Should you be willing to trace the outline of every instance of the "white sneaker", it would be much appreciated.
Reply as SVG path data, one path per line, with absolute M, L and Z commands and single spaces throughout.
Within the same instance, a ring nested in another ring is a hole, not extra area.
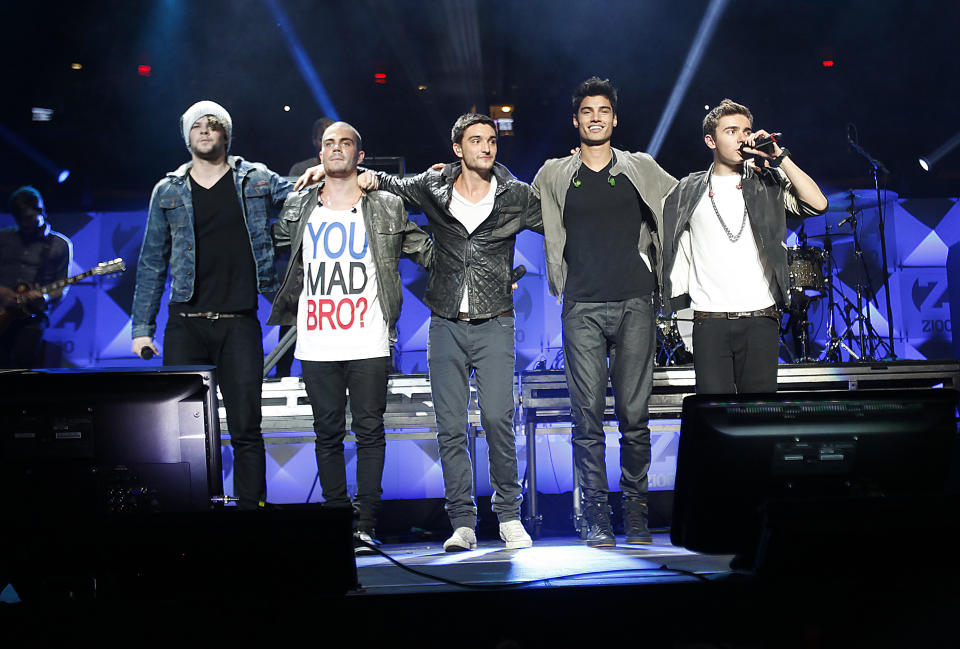
M 477 542 L 475 532 L 472 528 L 466 527 L 458 527 L 453 533 L 450 538 L 445 541 L 443 547 L 446 552 L 457 552 L 477 549 Z
M 505 541 L 507 549 L 518 549 L 532 547 L 532 539 L 524 528 L 520 520 L 512 520 L 505 522 L 501 522 L 499 526 L 501 539 Z

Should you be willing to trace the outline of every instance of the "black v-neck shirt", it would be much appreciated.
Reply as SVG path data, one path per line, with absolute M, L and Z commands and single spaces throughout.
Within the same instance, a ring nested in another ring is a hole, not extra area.
M 203 312 L 232 313 L 257 310 L 257 286 L 256 269 L 249 237 L 235 186 L 233 172 L 227 172 L 209 190 L 190 180 L 194 217 L 196 265 L 193 296 L 189 302 L 171 306 L 173 310 L 183 312 Z
M 644 262 L 638 251 L 638 243 L 643 219 L 653 220 L 650 211 L 626 175 L 609 176 L 612 161 L 602 171 L 595 172 L 582 164 L 575 179 L 580 179 L 579 188 L 571 182 L 566 195 L 563 218 L 567 236 L 564 253 L 568 268 L 564 291 L 565 298 L 579 301 L 617 301 L 652 294 L 656 287 L 655 278 Z

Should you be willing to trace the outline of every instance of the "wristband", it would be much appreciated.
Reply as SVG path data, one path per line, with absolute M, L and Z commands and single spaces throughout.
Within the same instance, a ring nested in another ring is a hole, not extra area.
M 791 157 L 791 153 L 790 153 L 789 149 L 785 147 L 781 149 L 781 154 L 775 158 L 771 160 L 771 163 L 776 166 L 779 166 L 784 158 Z

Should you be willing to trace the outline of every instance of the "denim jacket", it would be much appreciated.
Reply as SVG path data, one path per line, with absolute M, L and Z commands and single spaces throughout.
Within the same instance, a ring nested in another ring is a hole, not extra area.
M 433 243 L 425 232 L 409 219 L 400 199 L 386 192 L 373 191 L 364 194 L 361 200 L 361 209 L 377 279 L 378 297 L 384 319 L 388 327 L 391 342 L 396 340 L 396 323 L 400 314 L 403 296 L 398 264 L 401 253 L 422 266 L 429 267 L 432 260 Z M 322 182 L 318 185 L 289 194 L 279 220 L 273 225 L 273 236 L 277 247 L 291 246 L 290 260 L 285 277 L 274 301 L 268 324 L 295 325 L 297 321 L 297 312 L 304 282 L 303 243 L 304 233 L 311 214 L 318 201 L 318 195 L 323 186 Z
M 168 266 L 171 274 L 171 302 L 187 302 L 194 296 L 195 234 L 191 189 L 187 179 L 192 162 L 188 162 L 165 176 L 153 189 L 144 239 L 140 253 L 132 311 L 132 337 L 153 336 L 156 328 L 155 321 L 164 289 Z M 231 169 L 250 240 L 251 251 L 256 266 L 258 291 L 264 295 L 277 291 L 278 281 L 274 265 L 273 245 L 268 226 L 271 218 L 279 209 L 293 185 L 260 163 L 250 163 L 237 156 L 228 156 L 227 161 Z

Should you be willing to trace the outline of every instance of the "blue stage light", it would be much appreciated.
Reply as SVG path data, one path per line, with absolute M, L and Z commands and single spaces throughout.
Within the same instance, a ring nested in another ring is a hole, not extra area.
M 324 115 L 335 120 L 340 120 L 339 116 L 330 98 L 291 23 L 286 13 L 276 0 L 264 0 L 282 32 L 289 50 L 300 72 Z
M 661 147 L 691 80 L 699 65 L 703 53 L 707 46 L 727 4 L 728 0 L 712 0 L 708 6 L 680 73 L 649 144 L 646 150 L 651 155 L 656 157 Z
M 64 182 L 69 178 L 71 172 L 67 169 L 63 169 L 57 177 L 57 182 L 62 184 Z

